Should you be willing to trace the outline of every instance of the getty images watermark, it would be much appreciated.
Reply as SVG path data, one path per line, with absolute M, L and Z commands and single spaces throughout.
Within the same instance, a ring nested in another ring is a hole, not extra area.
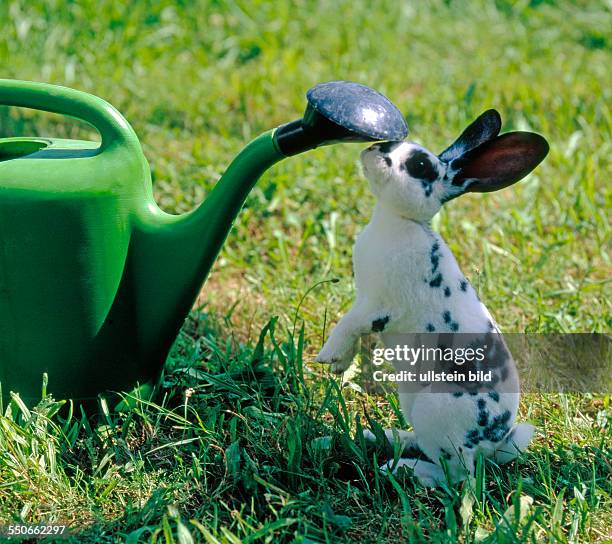
M 433 347 L 422 344 L 417 347 L 404 344 L 386 348 L 373 348 L 372 361 L 373 365 L 378 366 L 388 363 L 395 363 L 409 365 L 414 370 L 401 369 L 396 372 L 390 372 L 380 369 L 373 372 L 373 381 L 412 382 L 422 383 L 443 382 L 479 382 L 488 383 L 493 380 L 493 371 L 475 368 L 462 371 L 457 368 L 452 368 L 448 370 L 429 368 L 427 364 L 452 363 L 457 367 L 461 367 L 466 364 L 483 363 L 486 359 L 488 345 L 477 347 L 459 347 L 441 346 Z
M 379 385 L 389 382 L 399 382 L 401 389 L 418 391 L 429 385 L 431 392 L 446 392 L 461 389 L 471 390 L 483 387 L 508 392 L 558 392 L 570 393 L 574 392 L 609 393 L 612 389 L 612 342 L 609 335 L 594 333 L 561 334 L 511 333 L 502 335 L 491 332 L 478 334 L 460 333 L 420 333 L 384 335 L 384 344 L 378 335 L 364 335 L 361 340 L 362 377 L 367 381 Z

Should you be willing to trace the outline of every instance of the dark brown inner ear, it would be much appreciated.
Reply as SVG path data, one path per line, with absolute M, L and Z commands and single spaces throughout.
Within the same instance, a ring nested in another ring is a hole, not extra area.
M 465 180 L 472 179 L 476 180 L 466 188 L 466 192 L 489 192 L 504 188 L 520 180 L 532 171 L 545 157 L 549 150 L 548 142 L 538 134 L 526 132 L 510 132 L 485 143 L 462 156 L 452 163 L 453 167 L 460 168 L 452 183 L 460 186 Z

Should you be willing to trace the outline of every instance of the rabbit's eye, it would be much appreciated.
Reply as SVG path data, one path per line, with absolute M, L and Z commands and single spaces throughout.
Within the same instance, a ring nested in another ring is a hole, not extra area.
M 431 182 L 435 181 L 437 179 L 438 175 L 437 171 L 432 164 L 427 154 L 421 151 L 415 151 L 402 165 L 402 169 L 406 171 L 410 176 L 414 178 Z

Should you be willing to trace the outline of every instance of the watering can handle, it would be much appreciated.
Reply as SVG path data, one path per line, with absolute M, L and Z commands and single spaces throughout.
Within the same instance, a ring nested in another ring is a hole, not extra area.
M 140 147 L 135 133 L 127 121 L 112 105 L 100 98 L 90 94 L 65 87 L 43 83 L 16 80 L 0 79 L 0 105 L 23 107 L 74 117 L 86 122 L 91 125 L 100 133 L 102 141 L 99 149 L 101 153 L 113 144 L 135 144 Z

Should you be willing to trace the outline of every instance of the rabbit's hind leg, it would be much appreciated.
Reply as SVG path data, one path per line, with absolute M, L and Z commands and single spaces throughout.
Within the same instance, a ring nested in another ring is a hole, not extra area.
M 390 472 L 395 476 L 401 468 L 411 469 L 415 476 L 424 487 L 437 487 L 442 483 L 446 481 L 446 476 L 442 467 L 430 462 L 415 458 L 401 458 L 395 463 L 391 460 L 379 468 L 384 472 Z
M 494 456 L 494 460 L 499 464 L 504 464 L 514 459 L 527 449 L 527 447 L 534 433 L 535 429 L 533 425 L 522 423 L 514 426 L 499 446 L 495 449 Z
M 384 432 L 390 451 L 394 451 L 396 440 L 396 436 L 401 448 L 400 453 L 401 456 L 412 457 L 423 457 L 424 455 L 418 444 L 417 438 L 415 432 L 395 429 L 385 429 Z M 364 439 L 369 442 L 376 442 L 376 435 L 371 431 L 366 428 L 363 432 Z

